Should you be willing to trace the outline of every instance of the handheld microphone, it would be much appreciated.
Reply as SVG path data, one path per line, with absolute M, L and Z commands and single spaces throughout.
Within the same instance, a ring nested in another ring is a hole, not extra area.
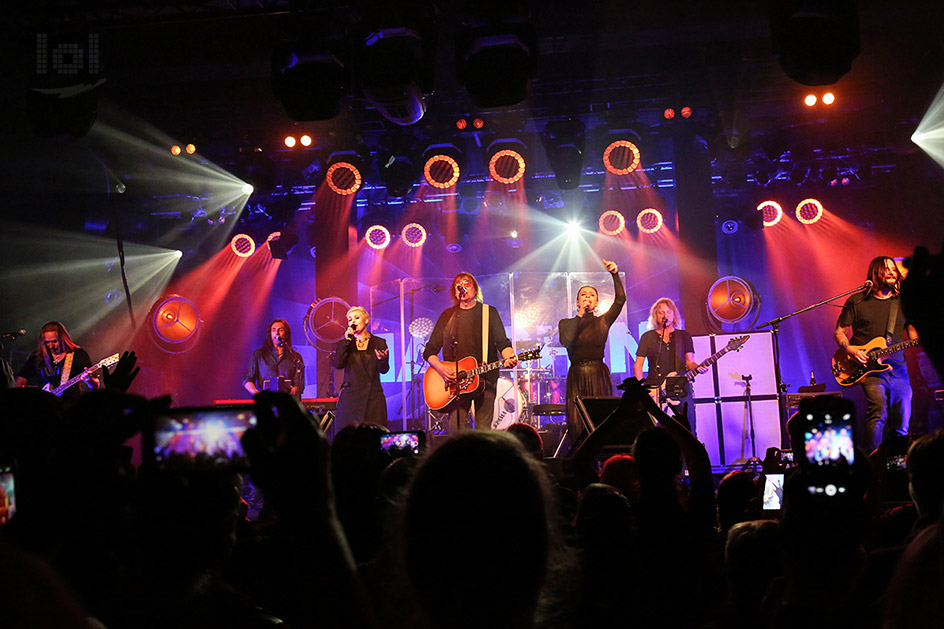
M 357 327 L 358 326 L 354 323 L 352 323 L 351 325 L 350 323 L 350 328 L 352 331 L 356 331 Z
M 591 312 L 591 308 L 589 304 L 586 304 L 584 307 L 585 314 L 590 314 Z
M 11 341 L 22 336 L 26 336 L 27 332 L 24 328 L 19 330 L 2 334 L 2 338 L 6 339 Z

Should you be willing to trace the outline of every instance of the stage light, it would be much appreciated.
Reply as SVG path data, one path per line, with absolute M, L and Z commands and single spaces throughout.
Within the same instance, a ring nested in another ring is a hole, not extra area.
M 310 147 L 313 141 L 311 135 L 303 134 L 299 139 L 300 144 L 305 147 Z
M 725 276 L 716 281 L 710 288 L 706 304 L 709 314 L 718 323 L 732 325 L 742 321 L 751 314 L 759 311 L 760 299 L 750 282 L 739 277 L 733 276 Z
M 663 112 L 663 117 L 667 120 L 673 120 L 676 114 L 675 110 L 672 108 L 666 108 Z
M 464 118 L 459 118 L 458 120 L 457 118 L 455 125 L 458 130 L 463 130 L 467 128 L 468 124 L 467 120 Z
M 299 236 L 294 233 L 288 233 L 274 232 L 268 237 L 267 242 L 271 255 L 273 259 L 286 259 L 294 249 L 299 240 Z
M 831 92 L 827 92 L 822 96 L 822 100 L 823 104 L 828 105 L 832 105 L 835 101 L 835 95 Z
M 284 145 L 288 148 L 295 148 L 297 141 L 294 136 L 288 135 L 290 136 L 285 136 L 284 141 Z
M 181 154 L 182 150 L 180 146 L 175 144 L 171 146 L 170 150 L 171 154 L 175 156 L 179 156 Z
M 580 224 L 576 221 L 572 221 L 567 224 L 566 228 L 566 232 L 569 238 L 573 238 L 577 237 L 581 229 Z
M 813 107 L 817 102 L 817 96 L 813 94 L 808 94 L 804 99 L 804 104 L 808 107 Z
M 513 239 L 517 239 L 519 235 L 517 230 L 511 230 L 509 233 L 509 238 Z
M 555 174 L 555 179 L 559 188 L 563 190 L 575 189 L 579 184 L 582 170 L 586 128 L 578 118 L 567 117 L 562 119 L 552 120 L 547 123 L 542 134 L 542 140 L 548 160 Z
M 407 245 L 414 248 L 422 246 L 426 242 L 428 234 L 425 228 L 418 223 L 409 223 L 402 228 L 401 233 L 401 240 Z
M 194 144 L 190 143 L 188 143 L 185 147 L 186 153 L 192 155 L 196 152 L 196 148 Z
M 662 227 L 664 222 L 663 217 L 659 211 L 653 208 L 646 208 L 637 215 L 636 220 L 637 226 L 642 233 L 650 234 L 658 231 Z
M 523 178 L 526 168 L 526 163 L 523 155 L 524 145 L 519 141 L 504 140 L 495 142 L 490 146 L 488 151 L 489 155 L 488 166 L 491 178 L 496 182 L 508 185 L 516 183 Z
M 256 246 L 254 240 L 249 236 L 245 234 L 236 234 L 232 239 L 230 243 L 231 250 L 239 257 L 249 257 L 254 253 Z
M 387 248 L 391 242 L 391 235 L 389 230 L 384 225 L 372 225 L 365 231 L 365 240 L 369 247 L 379 250 Z
M 174 253 L 175 257 L 178 259 L 182 257 L 183 256 L 183 252 L 180 250 L 175 250 Z
M 736 220 L 732 219 L 728 219 L 723 221 L 721 225 L 721 229 L 722 233 L 729 235 L 737 232 L 740 227 L 740 223 Z
M 836 82 L 851 69 L 852 60 L 859 55 L 859 27 L 856 3 L 851 0 L 780 0 L 772 4 L 770 23 L 773 49 L 785 74 L 798 83 L 809 86 L 830 85 Z
M 693 113 L 693 111 L 691 107 L 687 106 L 681 108 L 680 113 L 682 117 L 687 119 L 691 117 Z
M 538 321 L 540 313 L 536 306 L 529 306 L 517 311 L 514 316 L 515 327 L 518 328 L 525 329 L 533 327 Z
M 795 212 L 797 220 L 804 224 L 812 224 L 820 220 L 825 209 L 819 200 L 813 198 L 809 198 L 800 202 L 797 206 Z
M 385 152 L 378 155 L 379 175 L 386 188 L 388 195 L 395 198 L 406 197 L 412 189 L 418 175 L 417 169 L 412 158 L 406 155 L 389 152 Z
M 481 130 L 485 125 L 485 121 L 481 118 L 474 118 L 473 121 L 473 127 L 478 130 Z
M 431 333 L 434 327 L 434 322 L 429 318 L 425 317 L 421 317 L 414 320 L 410 323 L 408 330 L 412 338 L 417 339 L 427 339 Z
M 342 196 L 347 196 L 356 193 L 360 188 L 362 184 L 362 176 L 360 170 L 352 163 L 348 161 L 336 161 L 329 166 L 325 175 L 325 180 L 331 190 Z
M 601 214 L 598 223 L 601 232 L 607 235 L 614 236 L 618 235 L 624 231 L 625 227 L 625 218 L 621 213 L 615 210 L 608 210 Z
M 147 317 L 149 334 L 153 342 L 162 350 L 169 353 L 180 353 L 190 350 L 195 344 L 199 337 L 203 324 L 196 306 L 192 301 L 179 295 L 170 295 L 159 300 L 152 306 Z
M 241 188 L 242 195 L 249 196 L 254 192 L 254 187 L 248 183 L 244 183 Z
M 765 200 L 758 205 L 756 209 L 762 213 L 764 227 L 771 227 L 779 223 L 783 216 L 783 210 L 781 205 L 775 201 L 771 200 Z
M 461 162 L 464 161 L 462 152 L 453 144 L 439 144 L 429 146 L 424 154 L 424 165 L 423 172 L 425 181 L 432 187 L 443 189 L 455 186 L 460 177 L 462 168 Z
M 641 154 L 637 145 L 629 140 L 623 139 L 619 139 L 609 143 L 606 147 L 603 154 L 603 162 L 607 171 L 615 175 L 623 175 L 628 174 L 634 171 L 639 167 L 641 159 Z

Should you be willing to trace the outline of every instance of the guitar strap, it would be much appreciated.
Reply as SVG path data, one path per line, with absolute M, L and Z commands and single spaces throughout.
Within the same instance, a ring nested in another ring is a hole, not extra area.
M 899 309 L 900 309 L 900 299 L 896 299 L 894 300 L 889 300 L 893 302 L 891 306 L 887 323 L 886 334 L 885 336 L 887 344 L 891 345 Z
M 482 316 L 482 362 L 483 364 L 488 362 L 488 338 L 489 316 L 489 309 L 488 305 L 483 303 L 482 305 L 483 309 Z
M 59 387 L 70 379 L 70 375 L 72 363 L 74 356 L 74 352 L 68 352 L 65 359 L 64 359 Z

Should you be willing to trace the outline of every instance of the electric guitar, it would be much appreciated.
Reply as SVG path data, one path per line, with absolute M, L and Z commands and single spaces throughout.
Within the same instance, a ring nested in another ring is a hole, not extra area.
M 447 384 L 443 377 L 433 368 L 428 368 L 424 375 L 423 385 L 425 402 L 430 409 L 439 411 L 450 405 L 462 395 L 473 395 L 478 393 L 481 385 L 479 375 L 500 368 L 506 359 L 501 359 L 494 362 L 479 365 L 477 359 L 471 356 L 458 360 L 457 371 L 457 379 L 455 383 Z M 542 346 L 516 355 L 519 362 L 529 361 L 539 359 Z M 442 361 L 448 364 L 456 364 L 455 361 Z
M 696 368 L 685 372 L 680 377 L 686 378 L 689 383 L 693 382 L 696 376 L 699 375 L 699 369 L 713 365 L 722 357 L 726 354 L 732 351 L 739 351 L 741 347 L 745 344 L 750 337 L 749 335 L 745 335 L 728 340 L 726 346 L 700 363 Z M 667 384 L 668 378 L 677 376 L 677 372 L 671 372 L 662 383 L 660 387 L 651 387 L 651 394 L 658 404 L 671 404 L 676 406 L 679 402 L 670 398 L 667 389 Z
M 875 337 L 867 344 L 863 346 L 850 346 L 851 349 L 864 351 L 868 357 L 867 363 L 861 364 L 843 348 L 836 351 L 832 358 L 832 373 L 840 386 L 850 386 L 859 382 L 868 375 L 874 373 L 879 373 L 890 370 L 893 366 L 882 363 L 880 359 L 898 351 L 914 346 L 919 343 L 919 339 L 912 339 L 888 346 L 884 337 Z
M 76 384 L 85 377 L 91 374 L 102 367 L 107 367 L 113 365 L 119 361 L 120 355 L 116 353 L 87 368 L 79 374 L 71 378 L 54 389 L 51 383 L 44 385 L 43 390 L 50 392 L 57 397 Z

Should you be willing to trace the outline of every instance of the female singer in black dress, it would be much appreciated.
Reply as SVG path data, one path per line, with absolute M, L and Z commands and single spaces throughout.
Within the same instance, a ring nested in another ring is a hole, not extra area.
M 612 305 L 602 316 L 594 315 L 600 299 L 594 286 L 584 286 L 579 289 L 576 299 L 577 313 L 575 317 L 559 321 L 559 338 L 562 346 L 566 347 L 571 364 L 566 380 L 568 428 L 572 444 L 576 444 L 585 431 L 585 427 L 576 421 L 575 401 L 578 396 L 612 396 L 613 390 L 609 367 L 603 362 L 604 352 L 609 330 L 621 311 L 626 301 L 626 294 L 618 273 L 618 268 L 615 262 L 603 260 L 606 269 L 612 276 L 615 296 Z
M 345 339 L 338 342 L 333 364 L 336 369 L 344 369 L 344 381 L 340 390 L 336 413 L 338 428 L 368 422 L 386 427 L 387 421 L 387 412 L 386 401 L 380 380 L 380 374 L 389 372 L 389 352 L 386 342 L 383 338 L 372 335 L 367 329 L 369 316 L 365 309 L 359 306 L 354 306 L 347 313 L 348 328 Z

